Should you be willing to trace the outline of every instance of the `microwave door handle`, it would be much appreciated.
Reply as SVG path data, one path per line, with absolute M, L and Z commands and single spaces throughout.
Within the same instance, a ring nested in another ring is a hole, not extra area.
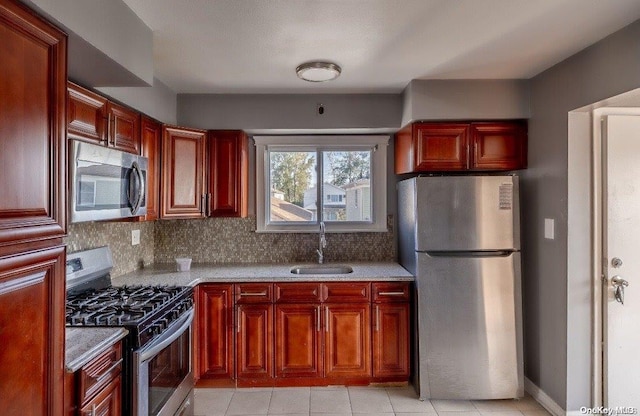
M 144 179 L 140 168 L 137 162 L 133 162 L 131 169 L 129 180 L 129 193 L 128 197 L 131 208 L 132 214 L 136 214 L 140 207 L 144 194 Z M 132 198 L 133 195 L 136 198 Z

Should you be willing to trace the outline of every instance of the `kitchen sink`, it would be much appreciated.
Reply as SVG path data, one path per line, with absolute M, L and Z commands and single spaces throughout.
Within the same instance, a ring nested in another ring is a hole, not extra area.
M 350 266 L 342 265 L 315 265 L 313 266 L 306 266 L 294 267 L 289 271 L 293 274 L 303 275 L 310 274 L 324 274 L 328 275 L 341 274 L 348 274 L 353 272 L 353 270 Z

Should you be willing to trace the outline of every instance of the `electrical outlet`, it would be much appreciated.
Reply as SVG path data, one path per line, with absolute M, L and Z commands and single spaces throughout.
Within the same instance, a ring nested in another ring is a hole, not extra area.
M 544 221 L 544 235 L 545 239 L 555 240 L 555 219 L 545 218 Z
M 140 230 L 138 229 L 136 230 L 132 230 L 131 235 L 131 241 L 132 245 L 139 245 L 141 241 L 141 237 Z

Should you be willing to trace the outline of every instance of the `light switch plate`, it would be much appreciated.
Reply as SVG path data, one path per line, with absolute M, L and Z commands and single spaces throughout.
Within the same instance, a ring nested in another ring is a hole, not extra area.
M 544 221 L 544 235 L 545 239 L 555 240 L 555 219 L 545 218 Z
M 136 230 L 132 230 L 131 235 L 131 241 L 132 245 L 139 245 L 140 243 L 141 238 L 140 235 L 140 230 L 138 229 Z

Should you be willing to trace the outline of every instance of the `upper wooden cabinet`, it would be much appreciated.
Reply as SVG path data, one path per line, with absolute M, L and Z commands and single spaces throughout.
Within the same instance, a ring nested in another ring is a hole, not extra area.
M 142 155 L 148 159 L 146 183 L 147 197 L 146 201 L 147 213 L 143 220 L 151 221 L 159 218 L 160 204 L 160 188 L 161 156 L 162 130 L 163 125 L 144 115 L 141 120 L 141 141 L 142 147 L 141 151 Z
M 434 122 L 414 123 L 402 129 L 396 134 L 395 145 L 395 170 L 397 174 L 424 172 L 481 170 L 502 171 L 526 168 L 527 131 L 525 122 L 516 121 L 502 122 L 446 123 Z
M 521 123 L 473 123 L 471 126 L 471 135 L 473 139 L 473 147 L 471 155 L 471 168 L 475 170 L 509 170 L 522 169 L 527 167 L 527 129 L 525 124 Z
M 66 35 L 38 17 L 18 1 L 0 0 L 0 106 L 0 165 L 3 171 L 0 180 L 0 256 L 7 245 L 63 236 L 66 231 L 66 178 L 65 174 L 66 160 L 65 128 L 66 102 Z M 26 414 L 30 403 L 23 403 Z
M 108 101 L 107 110 L 107 134 L 109 145 L 110 146 L 123 151 L 138 154 L 140 154 L 140 113 Z
M 208 190 L 209 194 L 208 203 L 208 212 L 210 216 L 219 217 L 246 217 L 248 204 L 248 138 L 244 132 L 226 130 L 224 131 L 209 131 L 208 148 L 209 169 L 208 180 Z
M 205 216 L 205 208 L 206 200 L 204 174 L 205 156 L 205 147 L 206 131 L 178 127 L 166 126 L 163 129 L 162 160 L 161 211 L 161 218 L 165 219 L 178 218 L 200 218 Z
M 68 99 L 67 130 L 69 138 L 92 142 L 131 153 L 140 154 L 140 113 L 109 101 L 105 98 L 73 83 L 68 82 Z

